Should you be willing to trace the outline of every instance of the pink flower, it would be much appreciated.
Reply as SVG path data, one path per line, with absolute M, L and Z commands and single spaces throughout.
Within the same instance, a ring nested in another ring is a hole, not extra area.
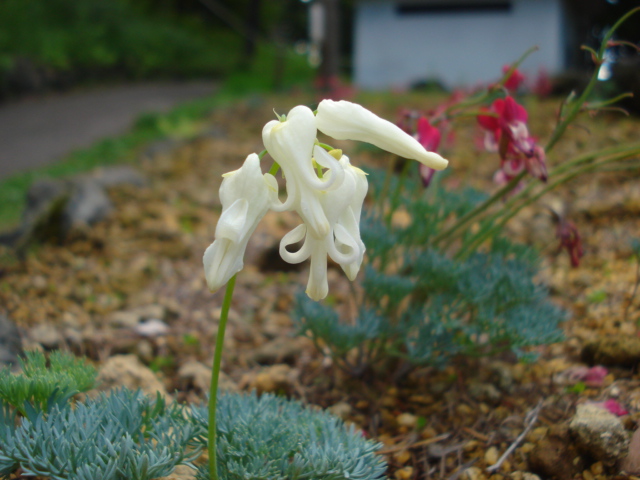
M 593 404 L 596 405 L 607 410 L 611 413 L 617 416 L 623 416 L 629 413 L 617 400 L 613 399 L 609 399 L 602 402 L 597 402 Z
M 604 366 L 597 365 L 596 366 L 589 368 L 585 373 L 582 379 L 587 385 L 594 386 L 601 386 L 603 383 L 608 371 Z
M 543 181 L 547 181 L 547 172 L 544 149 L 536 144 L 534 138 L 529 135 L 527 124 L 528 115 L 525 109 L 509 96 L 504 99 L 496 99 L 489 109 L 484 109 L 487 114 L 478 115 L 477 119 L 481 127 L 486 130 L 484 141 L 485 148 L 489 151 L 498 151 L 501 159 L 502 180 L 508 181 L 516 176 L 525 169 L 535 177 Z
M 417 132 L 415 136 L 416 138 L 423 147 L 429 151 L 437 152 L 441 139 L 441 134 L 438 128 L 432 126 L 426 117 L 422 116 L 417 120 Z M 419 169 L 423 184 L 425 188 L 429 186 L 436 171 L 428 166 L 421 164 Z
M 504 83 L 504 87 L 509 91 L 513 91 L 517 90 L 520 85 L 524 82 L 525 76 L 516 68 L 506 79 Z M 503 65 L 502 70 L 503 75 L 507 74 L 511 67 L 510 65 Z
M 560 242 L 560 250 L 566 249 L 570 256 L 572 266 L 575 267 L 579 266 L 580 259 L 584 254 L 579 233 L 574 223 L 565 219 L 560 218 L 556 231 L 556 235 Z
M 528 129 L 526 124 L 528 117 L 526 110 L 508 95 L 505 99 L 498 99 L 494 101 L 490 109 L 484 109 L 489 115 L 478 115 L 478 121 L 483 128 L 493 135 L 495 143 L 498 145 L 501 158 L 505 158 L 508 151 L 510 150 L 527 155 L 533 155 L 533 141 L 529 135 Z

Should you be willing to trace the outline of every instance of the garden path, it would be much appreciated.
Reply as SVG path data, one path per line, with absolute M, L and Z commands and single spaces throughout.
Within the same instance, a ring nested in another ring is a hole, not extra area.
M 6 178 L 10 174 L 50 163 L 76 149 L 88 146 L 102 138 L 125 132 L 139 115 L 145 112 L 166 111 L 178 103 L 208 95 L 215 91 L 212 82 L 201 82 L 143 83 L 105 87 L 29 98 L 0 106 L 0 178 Z

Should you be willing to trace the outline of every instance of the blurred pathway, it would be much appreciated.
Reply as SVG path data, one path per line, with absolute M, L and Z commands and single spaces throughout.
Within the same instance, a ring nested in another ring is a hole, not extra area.
M 76 149 L 89 146 L 99 139 L 125 132 L 142 112 L 169 110 L 175 104 L 214 93 L 213 83 L 197 82 L 183 83 L 148 83 L 109 87 L 63 94 L 53 94 L 43 97 L 31 98 L 0 106 L 0 180 L 13 173 L 50 163 Z

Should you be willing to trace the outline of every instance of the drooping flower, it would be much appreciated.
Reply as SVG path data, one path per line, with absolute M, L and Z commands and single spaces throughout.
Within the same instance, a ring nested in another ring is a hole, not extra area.
M 203 255 L 208 287 L 214 291 L 225 283 L 243 267 L 243 257 L 249 237 L 266 211 L 296 211 L 304 222 L 283 237 L 280 244 L 280 255 L 288 263 L 298 263 L 310 258 L 311 262 L 307 294 L 316 301 L 328 295 L 327 257 L 340 264 L 349 279 L 353 280 L 359 271 L 365 252 L 365 246 L 360 237 L 359 221 L 368 186 L 365 173 L 351 165 L 348 158 L 338 150 L 328 152 L 319 146 L 316 139 L 318 129 L 339 139 L 351 139 L 367 141 L 395 153 L 443 169 L 448 162 L 437 154 L 426 150 L 418 141 L 391 123 L 379 118 L 359 105 L 323 100 L 316 117 L 308 107 L 299 106 L 292 109 L 287 116 L 267 123 L 262 133 L 266 150 L 281 167 L 286 184 L 287 199 L 283 202 L 279 201 L 277 182 L 271 174 L 262 174 L 257 154 L 250 155 L 241 169 L 225 175 L 220 191 L 223 209 L 216 231 L 216 239 Z M 287 247 L 304 239 L 302 247 L 296 252 L 289 251 Z
M 215 240 L 205 251 L 203 259 L 206 280 L 209 288 L 212 292 L 217 290 L 243 268 L 243 259 L 247 244 L 258 223 L 267 212 L 277 193 L 277 184 L 275 178 L 268 174 L 262 174 L 259 157 L 255 153 L 249 155 L 240 169 L 225 174 L 219 192 L 222 205 L 222 213 L 216 227 Z
M 495 143 L 498 147 L 501 157 L 504 158 L 510 149 L 528 156 L 533 153 L 533 142 L 529 134 L 526 123 L 528 118 L 526 110 L 508 95 L 505 99 L 496 99 L 492 104 L 490 109 L 484 109 L 489 115 L 478 115 L 478 123 L 491 134 Z
M 509 181 L 525 169 L 533 176 L 543 181 L 547 181 L 547 172 L 544 149 L 536 143 L 534 138 L 529 133 L 526 122 L 528 116 L 526 110 L 508 95 L 505 99 L 496 99 L 490 109 L 483 109 L 487 113 L 478 115 L 477 119 L 481 127 L 486 130 L 484 141 L 485 148 L 489 151 L 499 153 L 501 161 L 501 173 L 497 176 L 502 180 Z
M 576 226 L 574 223 L 563 218 L 560 218 L 556 231 L 556 235 L 560 241 L 560 245 L 559 249 L 566 249 L 570 256 L 572 267 L 579 267 L 580 260 L 584 253 L 580 236 Z
M 318 300 L 325 298 L 328 292 L 327 267 L 327 255 L 342 267 L 351 281 L 356 277 L 366 249 L 360 238 L 359 223 L 362 206 L 368 187 L 366 176 L 361 170 L 351 166 L 347 157 L 342 155 L 340 163 L 344 170 L 344 179 L 336 189 L 320 192 L 318 198 L 331 228 L 325 235 L 319 236 L 303 223 L 284 236 L 280 244 L 280 255 L 285 261 L 296 264 L 311 258 L 310 272 L 306 292 L 311 299 Z M 302 247 L 296 252 L 288 251 L 287 247 L 304 240 Z M 314 152 L 318 156 L 330 155 L 318 147 Z
M 416 160 L 437 170 L 445 169 L 449 162 L 436 153 L 428 151 L 414 138 L 392 123 L 379 117 L 360 105 L 345 101 L 324 100 L 319 104 L 316 119 L 318 129 L 327 135 L 338 140 L 353 140 L 366 142 L 404 158 Z
M 264 145 L 270 154 L 282 169 L 286 179 L 287 198 L 283 205 L 274 204 L 272 208 L 277 211 L 295 210 L 299 213 L 305 223 L 314 233 L 318 237 L 324 237 L 330 229 L 330 225 L 318 200 L 318 192 L 339 186 L 344 174 L 341 166 L 331 156 L 323 157 L 326 162 L 326 166 L 334 173 L 322 179 L 318 178 L 313 166 L 312 157 L 317 132 L 315 118 L 312 111 L 307 106 L 297 106 L 291 110 L 284 121 L 274 120 L 266 124 L 262 133 Z

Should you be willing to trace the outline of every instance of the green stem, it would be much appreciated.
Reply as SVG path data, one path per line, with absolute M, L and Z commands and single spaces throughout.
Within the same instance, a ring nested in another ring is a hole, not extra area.
M 522 172 L 514 178 L 484 202 L 469 212 L 458 219 L 455 224 L 432 239 L 431 243 L 435 245 L 448 238 L 479 215 L 488 209 L 492 205 L 503 198 L 509 192 L 514 189 L 527 172 Z
M 597 82 L 600 64 L 597 64 L 593 74 L 587 86 L 577 100 L 573 101 L 568 114 L 556 127 L 544 150 L 548 153 L 562 136 L 568 126 L 575 118 L 586 102 Z M 604 55 L 609 41 L 618 27 L 631 16 L 637 12 L 640 12 L 640 7 L 636 7 L 628 12 L 617 21 L 611 29 L 610 28 L 602 41 L 596 59 L 598 63 L 604 60 Z
M 480 232 L 464 244 L 455 256 L 456 259 L 465 258 L 471 252 L 480 246 L 486 240 L 500 231 L 510 219 L 514 217 L 518 212 L 538 199 L 548 192 L 565 183 L 583 173 L 598 170 L 604 165 L 608 164 L 615 161 L 623 161 L 634 157 L 639 152 L 631 152 L 608 158 L 596 163 L 581 166 L 573 171 L 568 173 L 564 176 L 549 184 L 533 196 L 524 200 L 521 204 L 514 208 L 508 210 L 508 212 L 500 222 Z M 628 166 L 630 169 L 637 168 L 635 164 Z
M 571 170 L 575 167 L 592 161 L 598 158 L 606 157 L 612 155 L 633 155 L 634 152 L 640 152 L 640 144 L 626 145 L 607 148 L 597 151 L 579 155 L 561 164 L 550 172 L 550 178 L 554 178 Z M 491 230 L 494 222 L 504 215 L 509 213 L 515 204 L 525 198 L 528 194 L 539 182 L 531 181 L 524 188 L 505 203 L 501 209 L 485 218 L 486 224 L 474 236 L 462 245 L 461 250 L 465 249 L 468 243 L 481 236 L 488 230 Z M 460 235 L 456 235 L 452 238 L 455 238 Z
M 214 356 L 208 407 L 208 442 L 209 464 L 210 476 L 212 480 L 218 480 L 217 457 L 217 451 L 216 412 L 218 393 L 219 375 L 220 371 L 225 331 L 236 279 L 236 274 L 227 283 L 225 294 L 223 301 L 216 341 Z
M 280 168 L 278 163 L 276 162 L 274 162 L 274 163 L 271 167 L 268 173 L 274 176 L 276 175 Z

